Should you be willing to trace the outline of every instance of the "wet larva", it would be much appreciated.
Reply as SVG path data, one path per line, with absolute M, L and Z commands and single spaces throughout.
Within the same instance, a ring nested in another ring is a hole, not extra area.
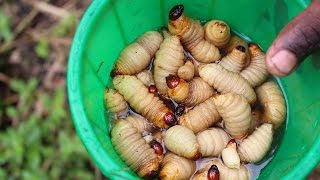
M 166 153 L 164 158 L 161 164 L 161 170 L 159 174 L 160 179 L 163 180 L 171 180 L 178 179 L 176 180 L 188 179 L 190 178 L 196 169 L 196 165 L 195 161 L 182 157 L 170 152 Z
M 142 71 L 136 75 L 139 80 L 143 82 L 144 85 L 148 87 L 148 86 L 156 84 L 155 83 L 153 77 L 152 72 L 147 70 L 144 70 Z
M 190 129 L 195 133 L 197 133 L 206 129 L 212 126 L 216 122 L 220 121 L 222 119 L 221 118 L 217 110 L 216 111 L 215 103 L 213 98 L 210 98 L 205 101 L 197 105 L 179 118 L 178 123 L 180 125 L 182 125 Z
M 252 87 L 255 87 L 259 85 L 265 81 L 268 78 L 269 74 L 266 67 L 265 60 L 266 56 L 264 52 L 260 49 L 258 45 L 251 43 L 249 45 L 249 53 L 251 58 L 251 62 L 249 66 L 243 70 L 240 74 L 243 77 L 250 83 Z
M 223 21 L 219 20 L 211 20 L 204 25 L 205 35 L 205 39 L 209 42 L 213 44 L 217 47 L 219 48 L 223 48 L 229 41 L 231 37 L 231 34 L 229 26 Z
M 221 56 L 218 48 L 204 39 L 204 30 L 199 21 L 190 18 L 185 15 L 183 11 L 184 9 L 183 5 L 177 5 L 170 10 L 168 28 L 171 34 L 179 36 L 184 47 L 189 51 L 197 61 L 204 63 L 209 63 L 218 60 Z
M 199 145 L 196 138 L 195 134 L 189 129 L 185 127 L 180 125 L 176 125 L 168 129 L 164 137 L 164 143 L 168 150 L 176 154 L 189 159 L 196 160 L 200 158 L 201 156 Z
M 124 49 L 122 51 L 119 56 L 117 61 L 116 61 L 114 70 L 112 72 L 113 75 L 131 75 L 136 74 L 140 72 L 147 67 L 151 60 L 154 55 L 159 48 L 162 41 L 163 41 L 163 37 L 162 36 L 159 32 L 155 31 L 148 31 L 139 37 L 136 41 L 129 45 Z
M 246 180 L 250 179 L 250 173 L 248 169 L 248 168 L 241 164 L 239 169 L 232 169 L 225 166 L 221 160 L 217 159 L 211 159 L 203 162 L 202 163 L 200 167 L 200 170 L 194 174 L 194 176 L 190 179 L 195 180 L 200 180 L 207 179 L 208 175 L 208 173 L 214 173 L 211 168 L 214 164 L 217 168 L 219 173 L 219 179 L 222 180 Z M 215 170 L 215 169 L 216 168 L 212 169 Z
M 129 121 L 121 120 L 117 120 L 111 132 L 111 141 L 115 149 L 119 154 L 122 159 L 127 163 L 132 170 L 136 172 L 140 177 L 144 177 L 149 174 L 158 170 L 159 166 L 158 158 L 155 152 L 146 142 L 138 131 L 138 129 L 133 126 Z
M 223 93 L 223 94 L 228 93 L 233 93 L 237 94 L 242 95 L 247 99 L 250 104 L 254 104 L 256 100 L 256 95 L 253 89 L 247 81 L 237 73 L 231 72 L 225 69 L 221 66 L 215 63 L 211 64 L 203 65 L 199 67 L 199 71 L 200 77 L 210 85 L 214 87 L 217 91 Z
M 135 76 L 123 75 L 118 75 L 113 78 L 113 83 L 115 88 L 122 94 L 124 98 L 130 105 L 134 110 L 143 116 L 151 122 L 156 126 L 160 128 L 168 128 L 172 123 L 167 122 L 174 122 L 174 116 L 171 110 L 163 104 L 163 103 L 158 97 L 153 94 L 148 92 L 148 88 Z
M 153 129 L 153 127 L 151 123 L 146 120 L 146 119 L 141 116 L 137 115 L 130 115 L 124 119 L 132 123 L 138 130 L 138 132 L 142 133 L 146 131 L 149 132 L 151 132 Z
M 210 128 L 208 129 L 198 133 L 197 136 L 197 140 L 200 146 L 200 149 L 202 156 L 207 157 L 215 157 L 219 156 L 224 148 L 227 144 L 229 140 L 230 139 L 228 135 L 223 129 L 219 128 Z
M 227 148 L 224 148 L 221 154 L 222 159 L 225 165 L 229 168 L 234 168 L 239 169 L 240 167 L 240 158 L 237 151 L 237 145 L 234 139 L 233 139 L 229 141 L 226 147 Z
M 282 94 L 280 89 L 276 83 L 272 81 L 268 81 L 257 88 L 256 91 L 258 99 L 261 104 L 263 108 L 263 110 L 262 119 L 266 122 L 273 124 L 275 128 L 279 127 L 284 121 L 285 120 L 286 110 L 285 101 Z
M 187 80 L 185 81 L 189 81 L 194 77 L 195 71 L 195 67 L 193 63 L 192 62 L 192 61 L 187 60 L 185 64 L 178 69 L 178 71 L 177 75 L 182 79 Z
M 184 50 L 182 46 L 178 37 L 176 36 L 168 36 L 168 37 L 164 39 L 164 40 L 160 46 L 160 48 L 156 54 L 153 66 L 154 68 L 154 78 L 156 86 L 160 94 L 165 95 L 167 94 L 167 90 L 166 77 L 171 74 L 172 75 L 176 75 L 179 68 L 180 67 L 184 65 Z
M 240 156 L 241 161 L 248 162 L 254 162 L 252 163 L 258 162 L 265 156 L 269 149 L 270 149 L 273 137 L 273 132 L 272 125 L 270 124 L 265 123 L 258 128 L 249 136 L 241 142 L 238 148 L 238 152 Z
M 238 73 L 240 72 L 245 65 L 246 61 L 245 47 L 244 47 L 240 45 L 234 48 L 231 53 L 227 54 L 226 56 L 222 58 L 219 64 L 226 69 L 233 72 Z
M 246 56 L 246 60 L 245 67 L 247 67 L 250 63 L 250 56 L 248 50 L 248 43 L 243 40 L 243 39 L 236 35 L 232 36 L 230 40 L 226 46 L 226 47 L 222 49 L 223 53 L 226 54 L 231 53 L 234 48 L 240 45 L 244 47 L 245 47 Z
M 216 108 L 222 118 L 223 119 L 226 131 L 233 137 L 237 139 L 239 139 L 247 135 L 249 129 L 251 124 L 251 108 L 249 104 L 245 98 L 241 95 L 236 94 L 232 93 L 228 93 L 226 94 L 220 95 L 215 98 L 215 102 Z
M 166 79 L 168 87 L 168 96 L 177 102 L 181 103 L 187 106 L 193 106 L 205 101 L 206 100 L 214 94 L 214 89 L 207 83 L 202 79 L 198 77 L 193 78 L 190 82 L 186 82 L 186 81 L 176 76 L 171 76 L 171 75 L 166 78 Z
M 129 109 L 128 106 L 127 102 L 125 101 L 123 96 L 116 90 L 115 89 L 111 89 L 107 88 L 104 93 L 105 106 L 109 111 L 110 112 L 120 116 L 123 115 L 127 114 Z

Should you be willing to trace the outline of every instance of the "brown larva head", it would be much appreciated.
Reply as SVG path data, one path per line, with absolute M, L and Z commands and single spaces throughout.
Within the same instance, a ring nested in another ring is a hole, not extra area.
M 216 165 L 212 165 L 209 169 L 208 171 L 207 178 L 209 180 L 219 180 L 220 176 L 219 170 L 217 166 Z
M 240 45 L 236 46 L 236 49 L 244 53 L 245 53 L 246 49 L 244 46 Z
M 177 121 L 173 113 L 171 112 L 167 112 L 164 116 L 165 125 L 166 124 L 168 125 L 171 126 L 175 125 Z
M 231 141 L 230 139 L 226 147 L 230 147 L 235 148 L 237 147 L 237 143 L 236 143 L 235 139 L 231 139 Z
M 196 156 L 193 156 L 192 160 L 196 161 L 197 160 L 201 158 L 202 156 L 202 155 L 200 151 L 201 150 L 198 150 L 195 155 Z
M 147 173 L 144 177 L 144 179 L 149 180 L 150 178 L 150 180 L 155 178 L 158 174 L 158 172 L 156 171 L 151 171 Z
M 156 94 L 157 94 L 157 89 L 155 85 L 150 85 L 148 88 L 149 93 Z
M 113 78 L 117 75 L 121 75 L 121 74 L 118 70 L 114 69 L 110 72 L 110 77 Z
M 150 143 L 151 148 L 153 148 L 156 154 L 159 155 L 163 155 L 163 148 L 161 144 L 157 141 L 156 140 L 152 140 Z
M 173 21 L 178 19 L 180 17 L 184 10 L 184 6 L 181 4 L 182 5 L 177 5 L 172 8 L 169 13 L 169 19 Z
M 179 117 L 183 115 L 181 114 L 183 114 L 185 110 L 185 106 L 181 105 L 178 105 L 175 109 L 175 115 Z
M 249 54 L 251 58 L 257 57 L 258 56 L 264 54 L 259 46 L 255 43 L 249 43 L 248 48 Z
M 226 145 L 228 145 L 236 143 L 235 139 L 230 139 L 232 140 L 229 140 L 228 144 Z
M 178 76 L 172 75 L 170 73 L 170 75 L 166 77 L 166 81 L 167 85 L 170 89 L 172 89 L 178 86 L 180 82 L 180 78 Z

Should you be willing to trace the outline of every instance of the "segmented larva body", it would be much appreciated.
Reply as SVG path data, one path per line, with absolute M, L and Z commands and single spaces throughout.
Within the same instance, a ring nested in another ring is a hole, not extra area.
M 191 60 L 190 62 L 188 59 L 185 64 L 178 69 L 178 72 L 177 75 L 180 76 L 178 77 L 187 81 L 189 81 L 194 77 L 195 71 L 195 67 Z
M 244 40 L 239 37 L 235 35 L 233 36 L 232 36 L 229 42 L 223 50 L 224 54 L 228 54 L 228 53 L 232 52 L 232 50 L 236 47 L 240 45 L 244 47 L 245 47 L 246 51 L 246 60 L 245 67 L 247 67 L 250 63 L 250 57 L 248 49 L 248 43 L 244 41 Z
M 219 20 L 211 20 L 204 25 L 205 35 L 205 39 L 212 44 L 219 48 L 222 48 L 227 45 L 231 37 L 231 34 L 229 26 L 223 21 Z
M 197 61 L 204 63 L 209 63 L 218 60 L 221 56 L 218 48 L 204 39 L 204 30 L 199 21 L 191 19 L 184 14 L 183 11 L 184 8 L 183 5 L 177 5 L 171 9 L 169 15 L 169 19 L 168 28 L 171 34 L 179 36 L 183 45 L 193 56 Z
M 221 154 L 222 159 L 225 165 L 229 168 L 234 168 L 239 169 L 240 167 L 240 158 L 237 151 L 237 145 L 234 139 L 230 140 L 226 147 L 227 148 L 224 148 Z
M 241 161 L 247 162 L 251 162 L 255 163 L 258 162 L 265 156 L 269 149 L 270 149 L 273 137 L 273 132 L 272 125 L 270 124 L 265 123 L 258 128 L 249 136 L 241 142 L 238 148 L 238 152 L 240 156 Z
M 130 115 L 124 119 L 132 123 L 138 130 L 138 132 L 142 133 L 146 131 L 149 132 L 151 132 L 153 129 L 153 127 L 151 123 L 149 122 L 144 118 L 140 116 L 136 115 Z
M 170 36 L 166 38 L 165 38 L 158 51 L 155 58 L 153 66 L 154 68 L 154 77 L 155 83 L 159 93 L 163 95 L 167 95 L 167 90 L 166 77 L 170 75 L 176 75 L 179 68 L 180 67 L 184 65 L 184 50 L 182 46 L 178 37 L 176 36 Z
M 286 110 L 285 101 L 280 89 L 276 83 L 272 81 L 270 81 L 263 84 L 256 89 L 257 94 L 259 102 L 260 102 L 263 108 L 263 110 L 262 119 L 266 122 L 273 124 L 275 128 L 279 127 L 284 121 L 285 120 Z
M 226 69 L 233 72 L 238 73 L 240 72 L 245 65 L 246 61 L 245 47 L 244 47 L 240 45 L 236 47 L 235 47 L 232 52 L 228 54 L 224 57 L 221 60 L 219 64 Z
M 107 88 L 104 93 L 104 97 L 105 103 L 106 108 L 110 111 L 109 112 L 113 113 L 117 115 L 123 115 L 127 114 L 129 109 L 128 106 L 127 102 L 125 101 L 123 96 L 116 90 L 115 89 L 111 89 Z
M 266 56 L 264 52 L 260 49 L 258 45 L 254 44 L 249 44 L 249 53 L 251 58 L 251 62 L 249 66 L 243 70 L 240 74 L 243 77 L 249 82 L 252 87 L 255 87 L 259 85 L 265 81 L 268 78 L 269 74 L 267 70 L 265 60 Z
M 217 110 L 216 111 L 215 103 L 213 98 L 210 98 L 205 101 L 197 105 L 179 118 L 178 124 L 186 127 L 190 129 L 195 133 L 197 133 L 206 129 L 212 126 L 216 122 L 217 122 L 221 120 L 221 118 Z
M 155 31 L 148 31 L 139 37 L 136 41 L 129 45 L 124 49 L 123 49 L 118 58 L 118 59 L 115 64 L 115 68 L 113 72 L 116 75 L 131 75 L 136 74 L 140 72 L 147 67 L 151 60 L 154 55 L 159 48 L 162 41 L 163 41 L 163 37 L 162 36 L 159 32 Z
M 187 106 L 193 106 L 203 102 L 206 100 L 214 94 L 214 89 L 207 83 L 202 79 L 198 77 L 193 78 L 190 82 L 187 82 L 180 78 L 176 76 L 168 76 L 167 78 L 168 92 L 169 97 L 176 101 L 177 102 L 181 103 Z
M 176 154 L 189 159 L 196 160 L 200 158 L 201 156 L 199 145 L 197 142 L 195 134 L 189 129 L 185 127 L 180 125 L 176 125 L 168 129 L 164 137 L 164 143 L 168 150 Z
M 119 154 L 122 159 L 127 163 L 132 170 L 136 172 L 141 178 L 153 172 L 158 170 L 159 166 L 158 158 L 155 152 L 146 142 L 138 131 L 129 121 L 121 120 L 117 120 L 111 132 L 111 140 L 113 145 L 115 149 Z
M 228 135 L 223 129 L 219 128 L 210 128 L 208 129 L 198 133 L 197 136 L 197 140 L 200 146 L 200 149 L 202 156 L 207 157 L 215 157 L 219 156 L 224 148 L 227 144 L 229 140 L 230 139 Z
M 192 178 L 192 180 L 200 180 L 207 179 L 210 168 L 212 165 L 216 165 L 217 168 L 219 172 L 219 179 L 222 180 L 249 180 L 250 178 L 250 173 L 248 169 L 248 168 L 243 165 L 241 165 L 239 169 L 232 169 L 225 166 L 221 160 L 216 159 L 212 159 L 205 162 L 204 161 L 202 165 L 201 163 L 201 169 L 197 172 L 196 172 Z
M 210 85 L 214 87 L 215 89 L 223 94 L 228 93 L 233 93 L 241 95 L 243 95 L 248 101 L 251 104 L 255 103 L 256 99 L 256 95 L 253 89 L 247 81 L 237 73 L 231 72 L 225 69 L 221 66 L 217 64 L 206 64 L 208 65 L 203 65 L 199 67 L 199 71 L 200 77 Z
M 156 126 L 160 128 L 166 128 L 170 127 L 165 123 L 166 118 L 174 116 L 171 110 L 165 106 L 161 100 L 153 94 L 148 92 L 148 88 L 135 76 L 123 75 L 118 75 L 113 78 L 113 83 L 115 88 L 122 94 L 124 98 L 136 112 L 137 112 L 153 123 Z
M 142 71 L 136 75 L 138 79 L 142 82 L 143 82 L 144 85 L 148 87 L 151 85 L 154 85 L 155 83 L 153 77 L 152 72 L 147 70 L 144 70 Z
M 176 155 L 173 153 L 170 152 L 166 153 L 164 158 L 161 164 L 161 170 L 159 174 L 160 179 L 163 180 L 178 180 L 189 179 L 192 175 L 196 169 L 196 162 L 192 160 Z
M 232 93 L 228 93 L 216 97 L 215 102 L 216 108 L 220 115 L 223 119 L 226 131 L 233 137 L 237 139 L 239 139 L 247 135 L 249 129 L 251 124 L 251 108 L 249 104 L 245 98 L 241 95 L 236 94 Z

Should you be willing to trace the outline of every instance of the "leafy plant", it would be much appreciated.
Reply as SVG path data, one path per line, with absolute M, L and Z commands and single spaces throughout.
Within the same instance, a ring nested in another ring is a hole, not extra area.
M 8 16 L 0 9 L 0 43 L 2 38 L 6 42 L 11 41 L 13 37 L 12 33 L 10 29 L 10 20 Z
M 25 82 L 19 79 L 12 80 L 9 87 L 19 95 L 19 101 L 16 107 L 12 106 L 7 106 L 5 114 L 11 118 L 16 118 L 20 121 L 16 127 L 9 127 L 0 132 L 0 179 L 90 179 L 94 179 L 91 162 L 87 153 L 73 129 L 69 114 L 66 110 L 66 92 L 63 86 L 59 87 L 51 94 L 37 89 L 39 82 L 34 78 Z M 34 113 L 35 103 L 41 103 L 44 112 L 38 113 Z

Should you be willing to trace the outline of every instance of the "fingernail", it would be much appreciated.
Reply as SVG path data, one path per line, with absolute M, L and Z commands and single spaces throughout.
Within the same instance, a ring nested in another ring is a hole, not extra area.
M 272 67 L 273 66 L 275 71 L 271 72 L 278 76 L 283 76 L 287 75 L 293 71 L 297 65 L 297 61 L 298 63 L 296 56 L 291 52 L 287 50 L 281 50 L 271 58 Z

